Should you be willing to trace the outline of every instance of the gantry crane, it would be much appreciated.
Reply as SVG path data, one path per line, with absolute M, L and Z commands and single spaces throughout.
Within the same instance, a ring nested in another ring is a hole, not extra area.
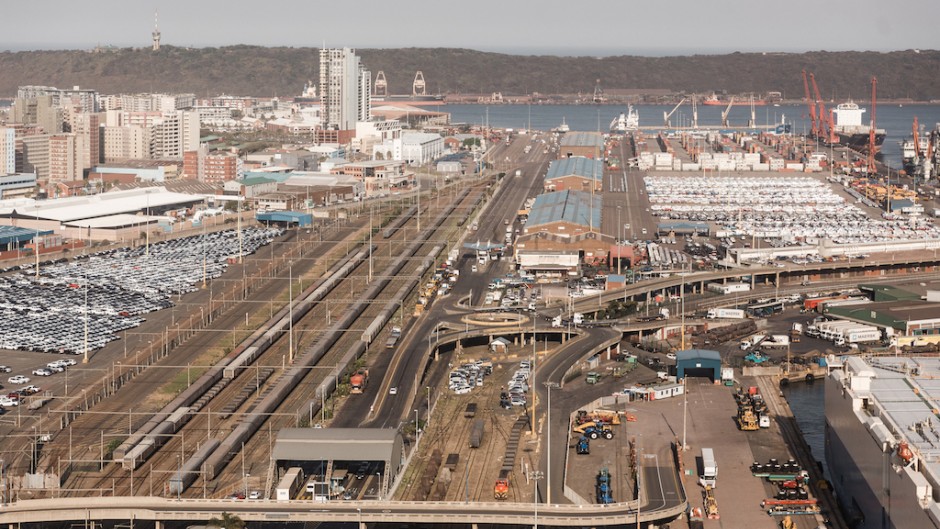
M 816 106 L 811 96 L 809 86 L 806 69 L 802 69 L 802 76 L 804 87 L 804 99 L 808 108 L 810 120 L 811 120 L 811 135 L 815 137 L 818 132 L 818 127 L 816 115 Z
M 822 98 L 813 73 L 810 73 L 810 79 L 818 108 L 816 115 L 817 122 L 816 127 L 816 137 L 829 144 L 835 144 L 839 142 L 839 138 L 835 131 L 833 116 L 831 111 L 827 111 L 824 100 Z

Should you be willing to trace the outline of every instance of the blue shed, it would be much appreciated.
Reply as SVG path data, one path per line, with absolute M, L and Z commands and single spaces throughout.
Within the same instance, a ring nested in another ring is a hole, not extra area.
M 306 227 L 312 225 L 313 221 L 312 215 L 305 213 L 290 211 L 275 211 L 271 212 L 259 213 L 255 216 L 257 221 L 264 223 L 291 225 L 296 225 L 300 227 Z
M 708 377 L 713 381 L 720 380 L 721 372 L 721 357 L 719 352 L 713 350 L 695 349 L 691 349 L 677 352 L 676 357 L 677 380 L 682 380 L 686 375 L 696 377 Z

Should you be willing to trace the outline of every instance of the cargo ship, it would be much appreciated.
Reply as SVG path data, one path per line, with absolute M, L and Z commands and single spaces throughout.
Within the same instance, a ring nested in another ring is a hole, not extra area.
M 622 134 L 631 131 L 636 131 L 639 127 L 639 118 L 638 113 L 632 105 L 628 105 L 628 109 L 627 113 L 621 113 L 618 117 L 613 119 L 610 124 L 610 132 Z
M 933 379 L 940 377 L 940 359 L 923 357 L 837 357 L 831 354 L 827 360 L 829 371 L 825 387 L 825 454 L 830 473 L 830 481 L 849 527 L 864 529 L 890 527 L 898 529 L 915 529 L 940 528 L 940 505 L 935 498 L 935 484 L 940 483 L 940 420 L 936 415 L 936 385 Z
M 701 104 L 708 106 L 728 106 L 729 102 L 730 102 L 732 106 L 749 106 L 752 104 L 755 106 L 766 106 L 766 101 L 762 99 L 739 99 L 735 98 L 732 100 L 725 100 L 719 99 L 717 95 L 713 93 L 704 99 Z
M 938 145 L 940 141 L 940 122 L 932 131 L 919 130 L 916 139 L 913 135 L 901 142 L 902 161 L 904 169 L 908 174 L 927 178 L 934 177 L 937 169 Z
M 834 117 L 834 131 L 838 137 L 839 144 L 862 153 L 868 153 L 871 126 L 862 124 L 862 116 L 867 110 L 859 107 L 854 101 L 850 100 L 839 105 L 832 110 Z M 879 152 L 886 136 L 885 130 L 876 128 L 874 145 L 875 153 Z

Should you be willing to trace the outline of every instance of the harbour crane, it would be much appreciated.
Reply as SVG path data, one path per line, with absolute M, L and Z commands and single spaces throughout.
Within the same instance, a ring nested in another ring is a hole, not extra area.
M 870 126 L 868 148 L 868 157 L 867 161 L 868 173 L 870 175 L 876 174 L 877 168 L 875 159 L 876 147 L 876 96 L 877 78 L 873 75 L 871 82 L 871 100 L 872 108 Z
M 388 97 L 388 90 L 386 77 L 384 71 L 379 70 L 376 77 L 374 84 L 374 88 L 373 95 L 381 97 Z
M 681 105 L 687 101 L 687 98 L 684 98 L 668 113 L 664 111 L 664 127 L 671 127 L 670 119 L 672 116 L 678 109 Z
M 748 122 L 748 127 L 752 128 L 756 126 L 756 120 L 755 103 L 754 98 L 752 93 L 749 97 L 750 114 L 750 118 Z
M 815 95 L 815 101 L 818 105 L 817 118 L 817 124 L 816 137 L 829 144 L 836 144 L 840 141 L 835 131 L 834 123 L 831 111 L 826 111 L 825 103 L 820 93 L 813 73 L 810 73 L 810 79 Z
M 811 122 L 811 135 L 815 137 L 818 133 L 815 102 L 812 100 L 809 88 L 809 86 L 806 69 L 802 69 L 802 77 L 804 88 L 804 99 L 808 108 L 809 115 Z
M 697 100 L 695 94 L 692 94 L 691 100 L 692 114 L 692 129 L 698 129 L 697 112 Z
M 721 123 L 723 127 L 727 127 L 731 125 L 729 125 L 728 117 L 731 109 L 734 104 L 734 96 L 730 96 L 728 104 L 724 111 L 722 111 L 721 116 Z
M 413 83 L 413 96 L 422 96 L 426 95 L 426 83 L 423 74 L 423 72 L 419 70 L 416 73 Z

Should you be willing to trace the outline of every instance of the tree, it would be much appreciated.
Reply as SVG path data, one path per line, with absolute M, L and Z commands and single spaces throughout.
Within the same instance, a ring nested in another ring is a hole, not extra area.
M 244 529 L 245 523 L 239 516 L 227 513 L 228 512 L 221 512 L 221 519 L 214 517 L 207 521 L 207 525 L 214 527 L 218 527 L 221 529 Z

